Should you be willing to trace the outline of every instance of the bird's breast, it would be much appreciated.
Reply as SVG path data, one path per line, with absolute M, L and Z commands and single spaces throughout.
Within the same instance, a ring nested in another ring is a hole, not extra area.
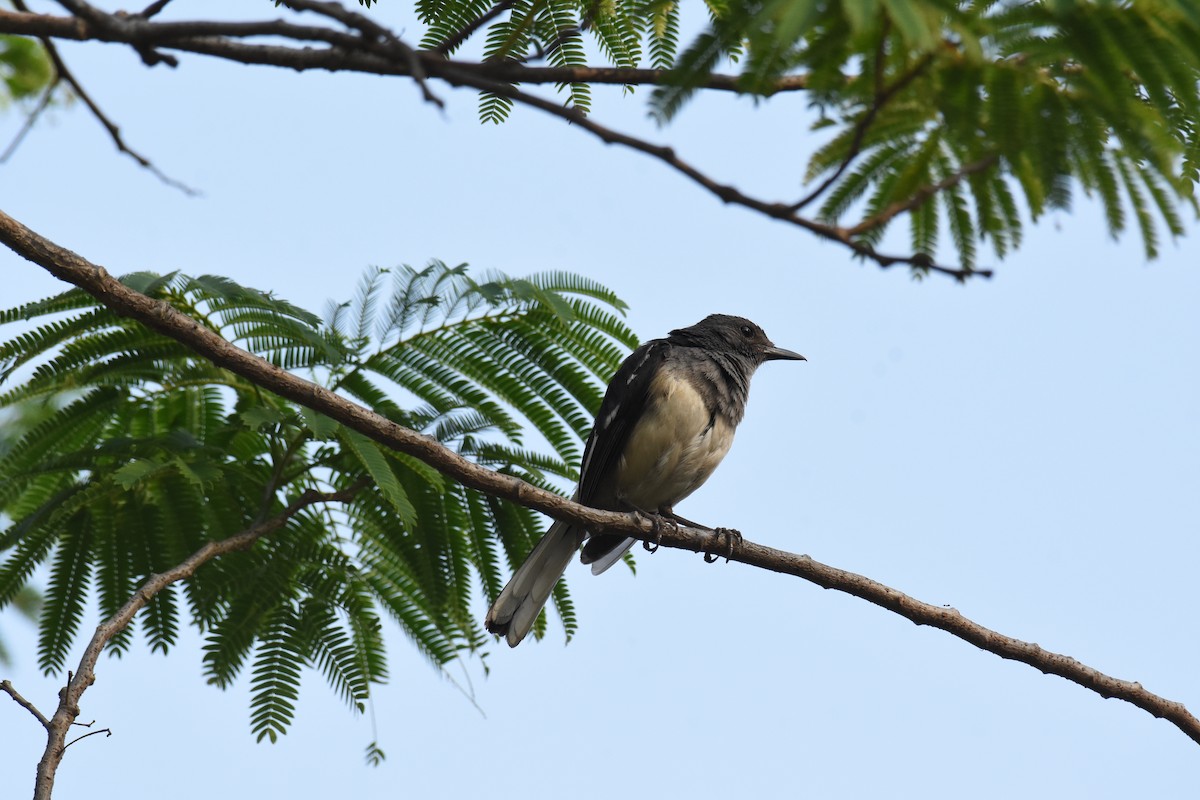
M 617 491 L 619 499 L 632 506 L 647 512 L 670 508 L 704 483 L 727 453 L 733 441 L 734 426 L 723 414 L 714 412 L 700 392 L 690 381 L 664 373 L 652 381 L 644 411 L 631 432 L 622 453 L 618 468 Z

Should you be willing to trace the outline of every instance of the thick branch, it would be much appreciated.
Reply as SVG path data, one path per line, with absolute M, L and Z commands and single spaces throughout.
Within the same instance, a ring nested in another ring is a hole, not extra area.
M 66 735 L 80 713 L 79 702 L 82 695 L 95 680 L 95 666 L 100 655 L 113 637 L 126 628 L 136 614 L 169 585 L 193 575 L 199 567 L 219 556 L 248 548 L 261 538 L 279 530 L 302 509 L 318 503 L 345 502 L 351 499 L 359 487 L 352 487 L 343 491 L 326 493 L 311 491 L 304 493 L 279 514 L 225 539 L 207 543 L 178 565 L 168 571 L 150 576 L 127 602 L 112 616 L 99 625 L 85 650 L 77 669 L 60 692 L 60 701 L 52 718 L 48 721 L 34 710 L 48 732 L 46 748 L 38 765 L 33 800 L 50 800 L 57 770 L 67 746 Z
M 200 355 L 270 391 L 322 413 L 380 443 L 416 457 L 464 485 L 588 527 L 648 539 L 656 533 L 649 520 L 633 515 L 590 509 L 506 475 L 502 475 L 468 461 L 431 438 L 402 427 L 322 387 L 299 378 L 235 346 L 166 303 L 152 299 L 121 284 L 104 269 L 47 240 L 0 211 L 0 242 L 63 280 L 80 287 L 119 314 L 131 317 L 187 346 Z M 925 603 L 868 578 L 816 562 L 810 558 L 743 541 L 728 548 L 731 560 L 797 577 L 859 597 L 919 624 L 939 628 L 997 656 L 1028 664 L 1045 673 L 1058 675 L 1106 697 L 1119 698 L 1175 725 L 1191 739 L 1200 744 L 1200 721 L 1181 704 L 1151 693 L 1137 683 L 1113 678 L 1071 658 L 998 633 L 964 617 L 955 610 Z M 656 532 L 662 544 L 695 552 L 725 552 L 726 538 L 712 531 L 666 528 Z

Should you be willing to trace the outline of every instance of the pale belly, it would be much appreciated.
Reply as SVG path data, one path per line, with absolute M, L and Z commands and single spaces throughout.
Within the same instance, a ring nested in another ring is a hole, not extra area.
M 617 488 L 618 498 L 627 504 L 644 511 L 656 511 L 670 508 L 703 484 L 728 452 L 733 440 L 734 429 L 720 417 L 712 419 L 700 394 L 687 382 L 664 382 L 652 386 L 646 410 L 630 435 L 619 465 L 620 482 Z

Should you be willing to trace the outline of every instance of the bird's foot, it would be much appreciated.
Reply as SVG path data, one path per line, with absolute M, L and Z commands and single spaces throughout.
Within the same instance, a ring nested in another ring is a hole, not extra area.
M 646 551 L 650 553 L 655 553 L 660 546 L 662 531 L 665 526 L 671 526 L 673 530 L 678 531 L 678 524 L 674 519 L 669 516 L 645 512 L 639 510 L 635 512 L 638 516 L 649 520 L 652 526 L 651 534 L 651 538 L 643 541 L 643 546 Z
M 721 539 L 725 540 L 725 545 L 724 554 L 727 563 L 732 555 L 735 545 L 741 545 L 743 541 L 743 537 L 741 533 L 734 529 L 718 527 L 713 530 L 714 539 Z M 706 549 L 703 556 L 705 563 L 713 563 L 723 554 Z

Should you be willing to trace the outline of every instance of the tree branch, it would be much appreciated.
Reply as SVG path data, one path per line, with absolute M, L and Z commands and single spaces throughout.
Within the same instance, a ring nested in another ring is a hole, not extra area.
M 124 28 L 102 30 L 76 17 L 62 17 L 0 10 L 0 33 L 48 37 L 78 41 L 97 41 L 132 44 L 135 39 L 155 42 L 156 46 L 218 57 L 245 63 L 284 67 L 299 70 L 349 71 L 388 76 L 409 74 L 406 65 L 356 57 L 363 55 L 363 39 L 330 28 L 298 25 L 281 20 L 249 22 L 209 21 L 153 22 L 132 17 L 123 18 Z M 464 70 L 474 70 L 493 79 L 534 85 L 582 82 L 612 85 L 663 85 L 673 80 L 671 70 L 657 69 L 584 66 L 530 66 L 515 62 L 480 62 L 448 60 L 438 51 L 414 51 L 430 75 L 437 75 L 432 65 L 444 61 Z M 296 41 L 321 41 L 339 50 L 311 50 L 258 46 L 251 50 L 228 49 L 222 46 L 242 38 L 266 36 Z M 713 74 L 697 88 L 742 93 L 737 75 Z M 808 87 L 807 75 L 784 76 L 770 86 L 766 94 L 805 91 Z
M 971 175 L 988 170 L 999 161 L 999 155 L 991 154 L 964 166 L 940 181 L 919 188 L 907 199 L 893 203 L 876 214 L 848 229 L 847 233 L 851 236 L 856 236 L 885 224 L 901 213 L 914 209 L 942 190 L 952 187 Z
M 791 211 L 798 212 L 820 196 L 836 182 L 860 153 L 868 129 L 885 105 L 924 71 L 933 60 L 933 53 L 928 53 L 890 86 L 885 88 L 882 83 L 882 67 L 887 31 L 889 26 L 885 25 L 876 57 L 876 74 L 877 88 L 871 105 L 856 124 L 852 140 L 845 156 L 833 173 L 807 195 L 789 207 Z
M 16 691 L 9 680 L 0 681 L 0 689 L 11 696 L 13 700 L 32 714 L 49 732 L 50 728 L 50 722 L 35 706 Z
M 156 0 L 136 15 L 145 19 L 149 19 L 161 12 L 172 0 Z
M 502 475 L 471 462 L 431 438 L 405 428 L 321 387 L 291 374 L 239 348 L 166 303 L 149 298 L 120 283 L 102 268 L 42 237 L 0 211 L 0 242 L 63 280 L 81 288 L 120 315 L 130 317 L 182 343 L 206 359 L 249 380 L 259 386 L 326 415 L 384 445 L 413 456 L 464 485 L 594 530 L 600 529 L 695 552 L 728 554 L 730 560 L 793 576 L 856 596 L 900 615 L 917 624 L 935 627 L 1000 657 L 1025 663 L 1047 674 L 1055 674 L 1106 697 L 1121 699 L 1173 724 L 1194 741 L 1200 744 L 1200 721 L 1182 705 L 1147 691 L 1138 683 L 1114 678 L 1069 657 L 996 632 L 964 617 L 954 609 L 924 603 L 874 580 L 797 555 L 747 541 L 730 543 L 715 531 L 667 527 L 656 531 L 650 520 L 634 515 L 590 509 L 506 475 Z M 64 704 L 84 688 L 77 677 L 64 691 Z M 90 645 L 88 653 L 99 654 Z
M 21 127 L 0 156 L 0 164 L 6 163 L 15 153 L 25 138 L 32 129 L 41 115 L 48 107 L 54 94 L 61 82 L 61 75 L 58 75 L 44 90 L 41 97 L 35 107 L 30 111 Z
M 963 281 L 971 277 L 991 277 L 992 271 L 938 265 L 927 254 L 895 255 L 879 253 L 858 234 L 888 220 L 879 215 L 873 224 L 844 228 L 799 215 L 798 205 L 756 198 L 717 180 L 678 157 L 672 149 L 603 126 L 576 109 L 517 88 L 514 84 L 612 83 L 624 85 L 665 84 L 674 79 L 670 70 L 583 67 L 534 67 L 515 62 L 470 62 L 447 59 L 438 51 L 415 51 L 390 31 L 365 16 L 324 0 L 288 0 L 294 10 L 310 11 L 342 25 L 354 33 L 317 26 L 302 26 L 280 20 L 260 22 L 155 22 L 135 16 L 106 15 L 81 0 L 59 0 L 78 15 L 72 19 L 0 11 L 0 32 L 27 33 L 40 36 L 125 43 L 143 51 L 161 48 L 196 53 L 238 62 L 305 70 L 318 69 L 413 77 L 426 100 L 441 106 L 443 102 L 428 89 L 427 79 L 437 78 L 453 85 L 493 92 L 562 119 L 610 143 L 634 149 L 662 161 L 726 203 L 736 204 L 798 227 L 850 249 L 857 256 L 885 268 L 902 264 L 924 272 L 936 272 Z M 243 38 L 266 35 L 294 41 L 322 41 L 329 48 L 294 47 L 248 43 Z M 741 91 L 736 75 L 712 75 L 701 87 L 720 90 Z M 879 107 L 917 75 L 925 62 L 919 63 L 876 99 Z M 805 75 L 781 78 L 768 93 L 806 88 Z M 868 113 L 861 127 L 860 140 L 874 114 Z M 891 216 L 906 210 L 900 206 Z
M 476 18 L 467 23 L 436 46 L 433 51 L 444 55 L 448 55 L 459 47 L 477 31 L 512 7 L 514 0 L 502 0 L 493 7 Z
M 561 49 L 569 39 L 589 29 L 592 25 L 599 6 L 598 0 L 593 0 L 583 12 L 580 23 L 558 30 L 554 38 L 543 46 L 534 39 L 533 43 L 535 50 L 518 59 L 518 63 L 528 63 L 535 60 L 546 60 Z
M 209 542 L 175 567 L 162 573 L 151 575 L 120 609 L 97 627 L 83 654 L 77 669 L 60 692 L 60 700 L 53 717 L 48 720 L 15 693 L 6 680 L 0 686 L 38 717 L 48 732 L 46 747 L 38 765 L 35 783 L 34 800 L 50 800 L 57 771 L 67 745 L 66 738 L 68 731 L 80 714 L 79 702 L 84 692 L 95 680 L 95 666 L 99 657 L 111 639 L 127 627 L 137 613 L 170 584 L 191 576 L 204 564 L 224 554 L 248 549 L 258 540 L 279 530 L 296 514 L 309 506 L 319 503 L 348 502 L 362 485 L 355 485 L 344 490 L 325 493 L 308 490 L 275 516 L 222 540 Z
M 859 257 L 873 261 L 884 268 L 906 263 L 919 270 L 938 272 L 962 281 L 974 276 L 990 278 L 993 271 L 937 265 L 927 254 L 890 255 L 877 252 L 871 244 L 854 238 L 861 232 L 856 228 L 847 229 L 799 215 L 791 206 L 750 196 L 729 184 L 721 183 L 679 157 L 673 148 L 654 144 L 643 139 L 608 128 L 575 108 L 551 101 L 504 83 L 500 83 L 458 70 L 456 65 L 448 64 L 441 71 L 440 77 L 450 83 L 492 92 L 568 121 L 574 126 L 591 133 L 606 143 L 621 145 L 653 157 L 684 175 L 726 203 L 738 205 L 754 210 L 768 217 L 794 225 L 825 239 L 846 246 Z M 900 208 L 892 216 L 906 209 Z
M 91 5 L 83 0 L 55 0 L 75 16 L 103 30 L 121 32 L 129 28 L 131 22 L 145 22 L 141 17 L 118 13 L 109 14 Z M 178 60 L 173 56 L 160 53 L 151 45 L 143 41 L 130 41 L 129 43 L 147 66 L 154 66 L 163 62 L 172 68 L 178 66 Z
M 183 183 L 166 175 L 147 158 L 126 145 L 117 125 L 111 121 L 67 67 L 51 38 L 41 35 L 40 39 L 56 71 L 55 86 L 61 81 L 66 82 L 106 130 L 119 152 L 123 152 L 165 184 L 181 191 L 188 196 L 198 196 L 199 192 Z M 14 7 L 21 11 L 29 11 L 22 0 L 13 0 Z M 7 159 L 7 153 L 2 161 Z
M 444 102 L 431 91 L 427 85 L 425 69 L 417 55 L 416 51 L 389 30 L 368 17 L 347 9 L 335 2 L 326 2 L 322 0 L 283 0 L 288 7 L 301 11 L 310 11 L 338 22 L 360 33 L 365 44 L 371 49 L 393 59 L 397 56 L 408 67 L 408 73 L 418 85 L 424 100 L 435 105 L 442 111 L 445 107 Z

